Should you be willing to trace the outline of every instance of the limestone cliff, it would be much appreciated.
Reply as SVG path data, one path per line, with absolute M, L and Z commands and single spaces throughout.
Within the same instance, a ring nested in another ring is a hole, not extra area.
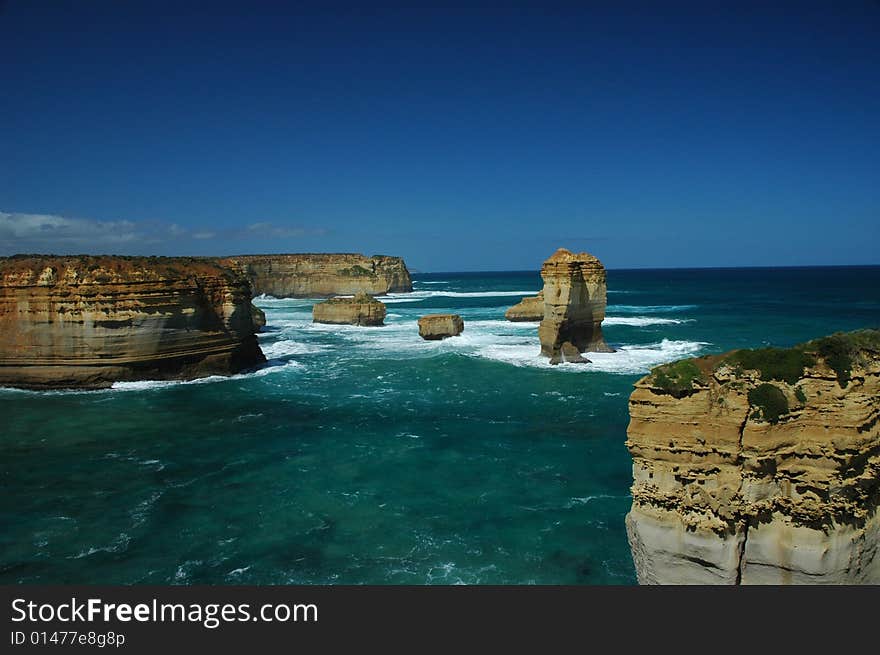
M 880 482 L 880 333 L 875 329 L 830 336 L 788 349 L 769 348 L 687 360 L 657 368 L 637 382 L 629 402 L 631 416 L 627 444 L 633 459 L 633 505 L 625 522 L 640 583 L 800 584 L 841 583 L 880 583 L 880 523 L 877 512 Z
M 602 333 L 601 324 L 605 317 L 606 299 L 606 270 L 597 258 L 587 253 L 575 254 L 561 247 L 542 265 L 541 274 L 544 284 L 544 309 L 539 331 L 541 354 L 550 358 L 552 364 L 563 362 L 563 352 L 613 352 L 605 342 Z
M 362 293 L 380 295 L 391 292 L 412 292 L 412 280 L 402 258 L 378 255 L 370 257 L 358 254 L 283 254 L 279 255 L 252 255 L 231 257 L 219 260 L 221 264 L 235 267 L 242 271 L 251 281 L 255 295 L 265 294 L 277 297 L 325 297 Z
M 544 316 L 544 295 L 542 290 L 536 296 L 523 298 L 521 302 L 509 308 L 505 313 L 505 318 L 510 321 L 515 322 L 537 322 L 542 320 Z
M 101 388 L 120 380 L 193 378 L 213 374 L 230 374 L 266 361 L 256 341 L 248 280 L 236 272 L 205 260 L 170 258 L 16 256 L 0 259 L 0 385 L 33 388 Z
M 364 293 L 360 293 L 351 298 L 335 297 L 320 303 L 316 303 L 313 307 L 313 322 L 332 324 L 348 324 L 364 326 L 382 326 L 386 315 L 386 307 L 383 303 Z

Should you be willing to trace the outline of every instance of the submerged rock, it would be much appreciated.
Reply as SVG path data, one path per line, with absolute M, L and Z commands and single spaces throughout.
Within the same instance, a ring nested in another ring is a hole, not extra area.
M 769 348 L 680 361 L 657 368 L 636 383 L 629 402 L 630 416 L 627 445 L 633 459 L 632 508 L 625 521 L 639 583 L 795 584 L 880 583 L 880 422 L 880 330 L 864 330 L 820 339 L 788 349 Z
M 544 295 L 543 290 L 535 296 L 523 298 L 521 302 L 509 308 L 505 313 L 505 318 L 510 321 L 515 322 L 537 322 L 542 320 L 544 316 Z
M 391 292 L 412 292 L 412 282 L 403 258 L 379 255 L 368 257 L 358 254 L 281 254 L 277 255 L 247 255 L 230 257 L 220 260 L 221 264 L 234 267 L 243 272 L 251 281 L 255 295 L 266 294 L 278 297 L 328 297 L 361 293 L 381 295 Z
M 317 323 L 338 324 L 349 324 L 363 326 L 383 326 L 387 310 L 385 305 L 368 294 L 360 293 L 350 298 L 335 297 L 320 303 L 316 303 L 313 308 L 313 321 Z
M 94 256 L 14 256 L 0 260 L 0 385 L 34 388 L 103 388 L 117 381 L 160 379 L 189 379 L 211 375 L 235 373 L 266 361 L 256 339 L 250 284 L 242 274 L 207 260 L 185 258 Z
M 424 316 L 418 319 L 419 335 L 426 340 L 439 340 L 454 336 L 460 335 L 464 328 L 464 323 L 461 317 L 455 314 L 436 314 Z
M 614 352 L 605 342 L 602 333 L 601 324 L 605 317 L 606 299 L 606 273 L 604 267 L 597 258 L 587 253 L 575 254 L 561 247 L 542 266 L 541 275 L 544 282 L 544 309 L 539 331 L 542 355 L 550 358 L 552 364 L 561 363 L 564 345 L 569 353 L 575 349 L 578 353 L 591 352 Z

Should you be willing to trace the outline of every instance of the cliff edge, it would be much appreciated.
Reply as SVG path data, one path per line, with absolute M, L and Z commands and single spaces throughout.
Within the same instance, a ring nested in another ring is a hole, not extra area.
M 625 523 L 640 584 L 797 584 L 880 583 L 880 522 L 877 511 L 880 482 L 880 330 L 864 330 L 821 338 L 789 349 L 767 348 L 685 360 L 656 368 L 637 383 L 628 403 L 631 417 L 626 444 L 633 458 L 633 504 Z
M 277 297 L 325 297 L 363 293 L 376 296 L 388 293 L 413 291 L 411 277 L 402 258 L 378 255 L 370 257 L 358 254 L 283 254 L 279 255 L 247 255 L 230 257 L 219 260 L 222 265 L 235 267 L 250 279 L 255 295 L 265 294 Z
M 98 388 L 110 386 L 114 381 L 148 379 L 188 379 L 210 375 L 234 373 L 266 361 L 256 340 L 249 281 L 238 273 L 206 260 L 183 258 L 92 256 L 17 256 L 0 259 L 0 385 L 30 388 Z

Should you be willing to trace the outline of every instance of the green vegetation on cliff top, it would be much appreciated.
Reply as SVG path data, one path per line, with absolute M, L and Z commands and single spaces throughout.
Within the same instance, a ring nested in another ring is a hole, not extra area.
M 782 381 L 794 386 L 803 375 L 805 368 L 816 365 L 819 358 L 835 372 L 840 387 L 845 388 L 851 378 L 852 368 L 867 352 L 880 353 L 880 329 L 864 329 L 846 333 L 837 333 L 788 348 L 771 347 L 747 350 L 738 350 L 726 355 L 683 360 L 652 369 L 649 380 L 654 387 L 675 395 L 686 395 L 693 390 L 694 381 L 705 382 L 706 376 L 724 364 L 740 371 L 747 370 L 758 371 L 761 382 Z M 763 399 L 767 400 L 771 415 L 781 406 L 777 400 L 772 402 L 768 389 L 761 392 Z M 756 390 L 765 386 L 761 384 Z

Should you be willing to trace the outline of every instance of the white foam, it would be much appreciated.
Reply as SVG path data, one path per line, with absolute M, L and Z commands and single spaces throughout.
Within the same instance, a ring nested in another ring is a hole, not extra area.
M 603 325 L 617 325 L 643 327 L 654 325 L 664 325 L 679 324 L 687 322 L 692 322 L 693 319 L 682 319 L 633 316 L 635 317 L 606 317 L 603 322 Z
M 696 309 L 697 305 L 649 305 L 645 306 L 635 305 L 608 305 L 606 309 L 609 311 L 613 311 L 625 313 L 636 313 L 634 314 L 646 313 L 650 314 L 657 313 L 664 313 Z
M 253 372 L 224 376 L 217 375 L 189 380 L 147 380 L 115 382 L 110 388 L 114 391 L 139 391 L 159 389 L 185 385 L 195 385 L 240 380 L 264 376 L 290 370 L 305 368 L 301 362 L 289 361 L 282 364 L 268 365 Z
M 261 344 L 261 349 L 268 360 L 287 356 L 298 355 L 313 354 L 325 351 L 331 348 L 322 344 L 306 343 L 289 340 L 280 340 L 266 344 Z
M 494 344 L 478 349 L 474 355 L 522 367 L 530 367 L 550 369 L 568 372 L 601 372 L 619 374 L 640 374 L 649 372 L 656 365 L 673 361 L 698 353 L 708 343 L 687 341 L 673 341 L 664 338 L 659 344 L 621 346 L 615 353 L 586 353 L 585 357 L 590 360 L 589 364 L 566 363 L 551 367 L 548 359 L 539 355 L 540 347 L 537 342 L 527 344 Z
M 418 299 L 437 297 L 468 298 L 495 297 L 519 296 L 521 297 L 537 295 L 538 290 L 518 291 L 488 291 L 462 292 L 442 290 L 435 291 L 431 290 L 422 290 L 406 293 L 390 293 L 385 296 L 376 297 L 383 302 L 390 300 L 396 300 L 405 298 Z

